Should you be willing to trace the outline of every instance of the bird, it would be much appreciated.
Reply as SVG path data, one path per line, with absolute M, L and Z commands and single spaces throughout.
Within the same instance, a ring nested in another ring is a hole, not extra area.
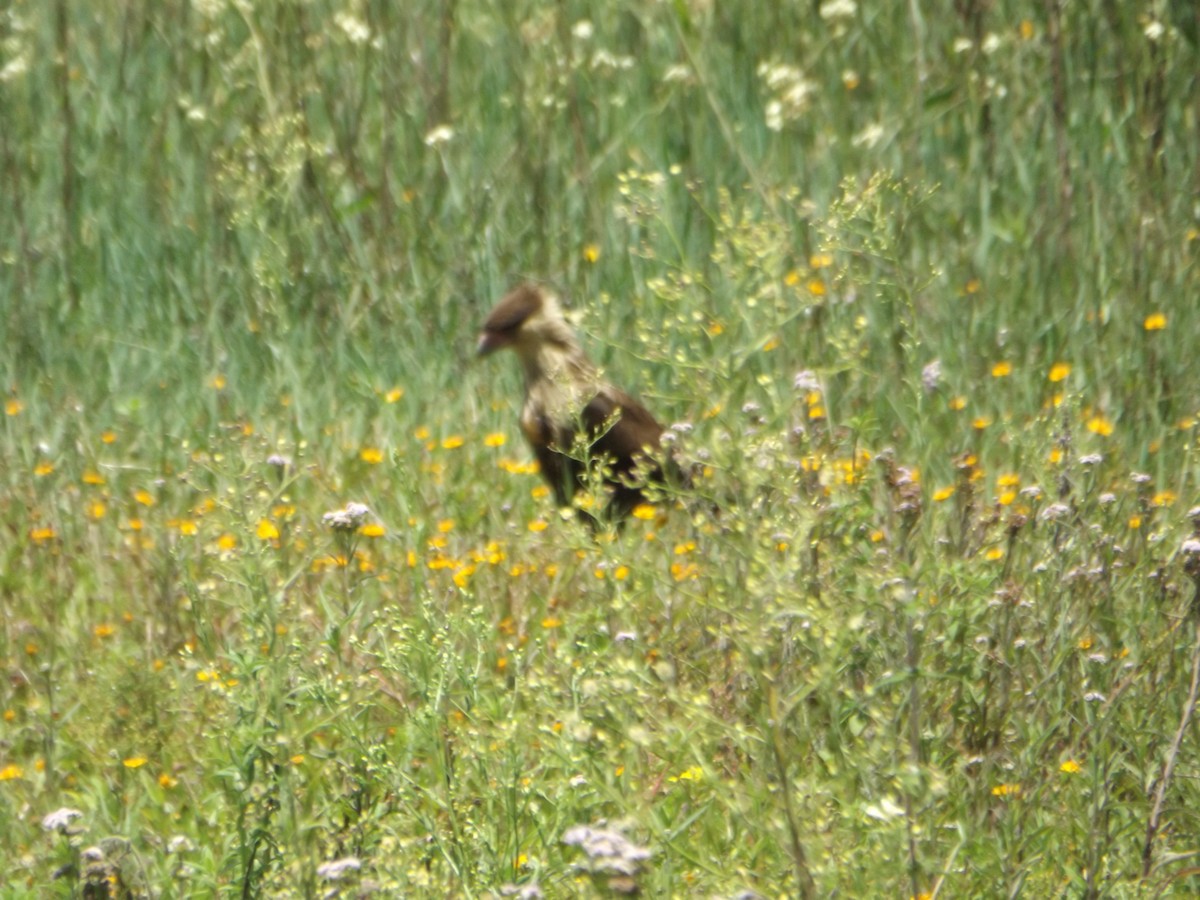
M 599 476 L 611 497 L 600 518 L 578 506 L 580 517 L 597 529 L 607 522 L 619 523 L 634 509 L 647 501 L 646 486 L 674 484 L 686 486 L 687 478 L 671 456 L 663 453 L 665 429 L 643 404 L 606 380 L 586 355 L 554 292 L 538 284 L 528 282 L 517 285 L 497 303 L 483 323 L 476 351 L 480 358 L 506 348 L 514 350 L 523 368 L 525 393 L 519 419 L 521 428 L 560 507 L 571 506 L 578 491 Z

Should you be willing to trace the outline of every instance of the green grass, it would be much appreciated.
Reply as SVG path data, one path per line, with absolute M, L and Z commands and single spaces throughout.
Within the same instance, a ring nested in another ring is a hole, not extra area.
M 652 854 L 631 878 L 645 896 L 1187 896 L 1199 891 L 1194 673 L 1200 661 L 1189 509 L 1197 504 L 1200 95 L 1196 16 L 1189 4 L 871 3 L 720 4 L 411 2 L 15 3 L 0 17 L 0 337 L 0 560 L 0 871 L 0 896 L 497 896 L 514 884 L 552 897 L 607 896 L 619 888 L 567 833 L 606 822 Z M 520 385 L 512 359 L 472 360 L 474 333 L 491 303 L 522 276 L 560 285 L 597 360 L 667 421 L 689 424 L 681 452 L 704 468 L 694 492 L 599 539 L 551 508 L 515 423 Z M 371 508 L 366 532 L 337 531 L 322 518 L 354 501 Z M 61 808 L 79 811 L 63 831 L 42 823 Z M 351 856 L 360 864 L 337 879 L 322 865 Z

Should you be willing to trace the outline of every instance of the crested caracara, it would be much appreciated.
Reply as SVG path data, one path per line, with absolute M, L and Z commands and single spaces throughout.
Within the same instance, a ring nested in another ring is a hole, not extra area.
M 480 357 L 503 348 L 512 348 L 521 361 L 525 382 L 525 396 L 519 423 L 540 464 L 540 469 L 561 507 L 571 505 L 577 490 L 589 480 L 589 463 L 599 472 L 611 497 L 605 516 L 618 521 L 644 500 L 643 485 L 664 482 L 664 462 L 669 477 L 683 483 L 686 479 L 662 449 L 663 427 L 641 403 L 603 379 L 598 369 L 587 357 L 554 295 L 540 286 L 524 283 L 503 297 L 485 320 L 477 347 Z M 581 510 L 581 515 L 596 527 L 598 520 Z

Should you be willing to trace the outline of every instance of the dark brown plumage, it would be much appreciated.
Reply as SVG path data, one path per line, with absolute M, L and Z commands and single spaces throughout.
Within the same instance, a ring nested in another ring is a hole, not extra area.
M 614 520 L 624 516 L 645 499 L 643 487 L 648 483 L 664 481 L 662 442 L 664 428 L 642 404 L 603 379 L 584 352 L 553 294 L 537 285 L 523 284 L 502 298 L 485 321 L 478 345 L 480 356 L 510 347 L 522 362 L 526 392 L 520 416 L 521 427 L 560 506 L 570 505 L 578 489 L 587 481 L 587 462 L 600 464 L 611 499 L 605 515 Z M 668 474 L 674 477 L 678 470 L 668 459 Z

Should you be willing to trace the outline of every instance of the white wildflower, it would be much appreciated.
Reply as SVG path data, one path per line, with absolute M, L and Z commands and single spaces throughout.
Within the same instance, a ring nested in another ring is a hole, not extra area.
M 1053 521 L 1066 515 L 1070 512 L 1070 508 L 1066 505 L 1061 503 L 1055 503 L 1043 509 L 1039 515 L 1039 518 L 1044 521 Z
M 349 503 L 345 508 L 325 513 L 322 520 L 326 526 L 336 531 L 347 531 L 357 529 L 371 513 L 366 505 L 359 503 Z
M 358 871 L 362 865 L 361 860 L 355 857 L 346 857 L 321 864 L 317 869 L 317 876 L 329 881 L 337 881 L 350 872 Z
M 424 142 L 427 146 L 436 148 L 449 142 L 454 136 L 454 130 L 448 125 L 443 124 L 435 127 L 426 134 L 424 138 Z
M 0 69 L 0 83 L 8 82 L 15 80 L 26 73 L 28 69 L 28 56 L 22 53 L 15 56 Z
M 927 393 L 932 393 L 937 390 L 941 382 L 942 376 L 942 370 L 940 359 L 935 359 L 922 368 L 922 383 L 924 388 Z
M 795 390 L 806 393 L 817 392 L 821 391 L 821 386 L 818 377 L 814 371 L 810 370 L 802 370 L 794 375 L 793 386 Z
M 617 875 L 634 876 L 642 869 L 642 863 L 650 858 L 651 852 L 646 848 L 635 844 L 617 830 L 598 826 L 573 826 L 564 833 L 562 840 L 567 845 L 580 847 L 589 858 L 591 871 Z
M 47 831 L 56 831 L 62 833 L 67 833 L 73 820 L 84 815 L 82 811 L 72 808 L 62 807 L 44 816 L 41 822 L 42 828 Z
M 823 19 L 831 22 L 840 19 L 852 18 L 857 13 L 857 6 L 854 0 L 827 0 L 820 5 L 820 14 Z
M 351 43 L 359 45 L 367 43 L 371 37 L 371 33 L 369 27 L 359 19 L 347 13 L 339 13 L 334 18 L 335 23 L 347 36 Z

